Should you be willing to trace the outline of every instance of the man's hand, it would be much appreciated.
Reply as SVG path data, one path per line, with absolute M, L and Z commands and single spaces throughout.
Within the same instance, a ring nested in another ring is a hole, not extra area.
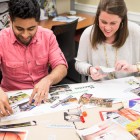
M 8 116 L 13 113 L 12 109 L 9 104 L 7 94 L 6 96 L 6 92 L 5 94 L 4 92 L 1 88 L 0 90 L 0 117 Z
M 29 104 L 31 104 L 34 98 L 34 105 L 40 105 L 42 101 L 44 101 L 48 98 L 48 94 L 50 86 L 49 81 L 46 76 L 45 78 L 44 78 L 36 84 L 31 95 L 30 99 Z
M 52 70 L 50 74 L 49 74 L 38 82 L 35 86 L 31 95 L 29 103 L 30 104 L 32 103 L 33 99 L 35 100 L 34 103 L 34 105 L 40 105 L 43 100 L 44 102 L 48 99 L 48 95 L 50 86 L 51 86 L 59 82 L 66 76 L 67 72 L 67 67 L 64 65 L 59 65 L 57 66 Z

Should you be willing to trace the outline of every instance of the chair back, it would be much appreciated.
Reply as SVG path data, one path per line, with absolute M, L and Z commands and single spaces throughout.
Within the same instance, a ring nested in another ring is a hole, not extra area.
M 59 46 L 64 54 L 67 61 L 68 62 L 72 60 L 75 56 L 76 52 L 75 47 L 75 40 L 74 40 L 76 28 L 77 27 L 78 19 L 77 19 L 74 21 L 66 24 L 56 25 L 52 26 L 52 30 L 54 33 L 58 42 Z

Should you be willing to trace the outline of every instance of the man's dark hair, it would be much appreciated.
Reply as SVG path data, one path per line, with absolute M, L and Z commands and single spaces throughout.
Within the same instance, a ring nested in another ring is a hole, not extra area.
M 38 0 L 10 0 L 9 5 L 9 13 L 11 20 L 12 21 L 16 20 L 14 19 L 18 17 L 19 18 L 25 19 L 30 18 L 36 18 L 34 19 L 38 22 L 40 19 L 40 7 L 37 1 Z

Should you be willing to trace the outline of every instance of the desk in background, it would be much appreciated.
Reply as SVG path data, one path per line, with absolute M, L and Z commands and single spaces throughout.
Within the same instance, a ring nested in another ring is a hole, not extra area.
M 76 30 L 75 41 L 79 42 L 80 37 L 84 29 L 89 26 L 93 24 L 94 20 L 94 16 L 93 16 L 86 14 L 81 13 L 77 13 L 75 16 L 85 17 L 85 19 L 79 22 L 78 23 Z M 53 25 L 57 25 L 66 24 L 65 22 L 53 21 L 51 20 L 53 19 L 46 19 L 48 20 L 44 20 L 40 21 L 39 25 L 45 28 L 51 29 Z M 60 14 L 63 16 L 71 16 L 68 14 Z
M 79 22 L 78 23 L 76 30 L 82 29 L 87 27 L 93 24 L 94 20 L 94 17 L 90 15 L 81 13 L 77 13 L 76 16 L 84 17 L 87 18 Z M 46 19 L 48 20 L 44 20 L 40 21 L 40 24 L 39 25 L 45 28 L 51 29 L 53 25 L 58 25 L 65 24 L 65 22 L 53 21 L 51 20 L 53 19 Z M 63 16 L 70 16 L 67 14 L 60 14 Z

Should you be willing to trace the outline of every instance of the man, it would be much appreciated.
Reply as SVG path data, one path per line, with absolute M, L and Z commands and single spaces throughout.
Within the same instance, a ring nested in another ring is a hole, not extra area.
M 9 104 L 7 95 L 3 92 L 5 91 L 25 89 L 29 89 L 33 88 L 33 90 L 29 103 L 31 103 L 33 99 L 35 100 L 34 104 L 39 105 L 43 101 L 47 99 L 50 86 L 59 82 L 66 76 L 67 72 L 67 64 L 63 54 L 58 46 L 56 39 L 52 31 L 38 26 L 38 24 L 40 17 L 40 8 L 36 0 L 9 0 L 9 14 L 11 21 L 11 27 L 4 29 L 0 32 L 0 65 L 3 76 L 1 83 L 0 96 L 0 115 L 1 117 L 9 115 L 13 112 Z M 50 75 L 48 72 L 48 66 L 52 68 Z

